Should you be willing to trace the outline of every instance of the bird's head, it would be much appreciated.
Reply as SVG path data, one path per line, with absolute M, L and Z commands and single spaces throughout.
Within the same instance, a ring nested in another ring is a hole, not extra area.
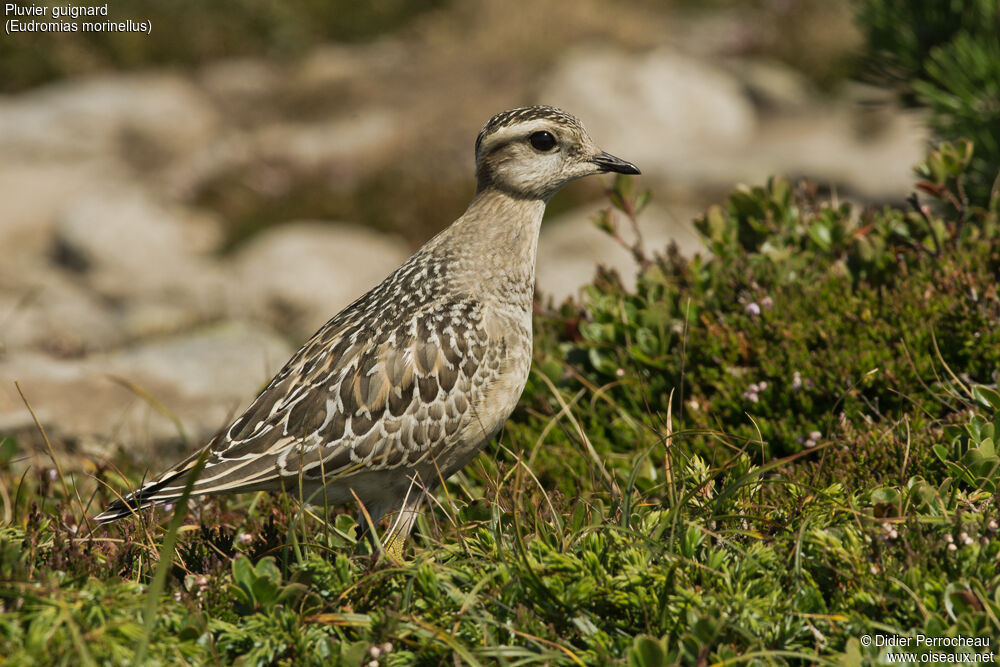
M 640 170 L 630 163 L 602 151 L 595 145 L 578 119 L 558 109 L 547 106 L 529 106 L 509 110 L 496 115 L 484 125 L 476 140 L 477 191 L 492 187 L 521 198 L 547 200 L 570 181 L 596 173 L 613 172 L 628 174 L 640 174 Z

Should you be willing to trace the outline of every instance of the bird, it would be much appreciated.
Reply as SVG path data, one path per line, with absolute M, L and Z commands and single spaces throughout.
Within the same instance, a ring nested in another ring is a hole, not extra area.
M 464 214 L 426 243 L 390 275 L 327 322 L 287 362 L 241 415 L 197 452 L 112 503 L 94 518 L 100 525 L 134 515 L 142 508 L 176 502 L 190 482 L 190 496 L 285 490 L 306 502 L 361 506 L 360 525 L 373 527 L 386 514 L 394 517 L 384 536 L 398 557 L 427 493 L 465 466 L 493 439 L 514 409 L 527 382 L 532 358 L 532 324 L 537 246 L 544 209 L 552 196 L 570 181 L 599 173 L 641 174 L 636 166 L 599 149 L 576 117 L 552 106 L 534 105 L 502 111 L 484 124 L 475 141 L 476 190 Z

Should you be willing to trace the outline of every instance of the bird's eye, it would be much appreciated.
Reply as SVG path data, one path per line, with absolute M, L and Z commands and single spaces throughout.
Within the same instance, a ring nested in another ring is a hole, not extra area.
M 555 147 L 557 142 L 555 138 L 550 132 L 544 131 L 539 131 L 530 135 L 529 140 L 532 146 L 536 149 L 543 152 L 548 151 Z

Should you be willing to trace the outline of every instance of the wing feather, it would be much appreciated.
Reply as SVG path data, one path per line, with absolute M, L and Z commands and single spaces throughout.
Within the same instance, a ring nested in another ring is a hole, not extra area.
M 414 465 L 431 451 L 449 447 L 471 417 L 466 392 L 483 384 L 485 336 L 481 333 L 483 312 L 479 303 L 469 299 L 415 311 L 409 318 L 397 319 L 383 330 L 365 331 L 360 319 L 347 310 L 328 324 L 296 354 L 238 418 L 209 444 L 211 453 L 193 489 L 193 495 L 280 488 L 301 473 L 310 479 L 342 479 L 363 470 L 379 470 Z M 181 495 L 188 473 L 198 460 L 200 452 L 178 464 L 96 518 L 106 522 L 128 514 L 136 507 L 172 501 Z M 436 332 L 445 312 L 452 322 L 443 333 Z

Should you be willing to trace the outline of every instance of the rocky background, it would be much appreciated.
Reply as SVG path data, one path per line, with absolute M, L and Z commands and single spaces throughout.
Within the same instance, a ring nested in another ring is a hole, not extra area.
M 653 190 L 655 201 L 641 220 L 647 247 L 702 252 L 690 220 L 739 182 L 757 183 L 776 173 L 808 178 L 841 197 L 872 204 L 903 200 L 912 185 L 908 166 L 921 158 L 925 140 L 918 117 L 893 105 L 889 94 L 846 78 L 856 40 L 847 2 L 720 3 L 707 12 L 685 4 L 542 1 L 512 13 L 508 2 L 434 3 L 400 23 L 354 40 L 306 42 L 290 56 L 236 48 L 193 62 L 114 65 L 59 36 L 3 37 L 8 81 L 0 106 L 0 431 L 37 442 L 37 430 L 16 382 L 51 438 L 68 447 L 109 454 L 120 448 L 140 458 L 175 459 L 228 422 L 315 328 L 394 269 L 410 252 L 460 214 L 474 189 L 472 144 L 481 124 L 498 110 L 535 102 L 560 106 L 581 117 L 600 146 L 642 167 L 641 187 Z M 543 301 L 572 297 L 601 264 L 617 268 L 627 282 L 634 271 L 628 253 L 587 221 L 602 205 L 602 184 L 595 179 L 570 187 L 552 202 L 539 245 L 538 286 Z M 16 56 L 62 43 L 59 75 L 16 80 Z

